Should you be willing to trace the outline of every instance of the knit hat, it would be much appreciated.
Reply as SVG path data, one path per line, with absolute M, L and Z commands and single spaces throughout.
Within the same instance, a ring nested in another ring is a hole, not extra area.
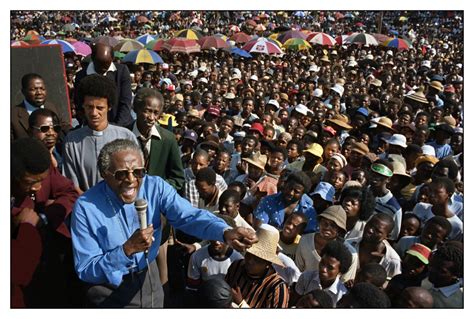
M 431 253 L 431 249 L 419 243 L 414 243 L 406 252 L 406 254 L 408 254 L 418 258 L 420 261 L 426 265 L 429 264 L 429 260 Z
M 256 235 L 258 239 L 258 242 L 252 245 L 246 252 L 277 265 L 284 267 L 283 263 L 280 260 L 277 255 L 277 250 L 279 239 L 279 231 L 271 225 L 266 224 L 262 224 L 256 231 Z
M 345 231 L 347 231 L 346 226 L 347 215 L 344 209 L 341 205 L 334 205 L 329 207 L 325 210 L 319 216 L 318 214 L 318 218 L 322 218 L 323 217 L 334 222 L 336 225 Z
M 330 159 L 334 159 L 340 163 L 341 165 L 341 167 L 345 167 L 347 165 L 347 161 L 344 155 L 343 155 L 339 153 L 334 153 L 331 157 Z

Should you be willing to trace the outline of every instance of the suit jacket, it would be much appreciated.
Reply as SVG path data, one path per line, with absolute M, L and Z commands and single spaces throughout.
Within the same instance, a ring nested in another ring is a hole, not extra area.
M 28 137 L 28 130 L 29 126 L 28 121 L 29 115 L 26 109 L 26 107 L 23 100 L 23 102 L 17 105 L 11 107 L 11 141 L 20 138 L 24 137 Z M 46 101 L 44 105 L 45 108 L 55 112 L 60 120 L 60 124 L 63 130 L 63 133 L 66 134 L 70 127 L 69 119 L 65 119 L 63 118 L 60 110 L 53 104 L 47 101 Z
M 107 72 L 107 78 L 111 79 L 115 83 L 117 91 L 116 102 L 112 107 L 108 114 L 109 123 L 124 127 L 129 126 L 133 121 L 131 114 L 131 107 L 132 95 L 130 73 L 126 65 L 116 63 L 117 72 Z M 77 73 L 76 76 L 74 86 L 75 90 L 74 97 L 74 102 L 77 108 L 83 107 L 79 103 L 79 99 L 77 93 L 77 89 L 80 82 L 83 78 L 87 76 L 87 67 Z
M 150 175 L 156 175 L 162 177 L 178 191 L 179 191 L 183 188 L 185 180 L 184 175 L 184 171 L 181 160 L 179 148 L 174 134 L 158 125 L 156 126 L 161 137 L 161 139 L 152 136 L 151 146 L 147 170 Z

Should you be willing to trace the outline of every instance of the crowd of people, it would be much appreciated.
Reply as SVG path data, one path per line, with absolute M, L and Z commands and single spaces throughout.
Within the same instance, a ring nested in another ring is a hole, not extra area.
M 120 308 L 125 307 L 190 308 L 463 308 L 464 177 L 463 166 L 463 13 L 452 11 L 87 11 L 11 11 L 11 41 L 24 40 L 34 30 L 40 37 L 82 41 L 91 45 L 91 55 L 64 53 L 71 121 L 60 117 L 62 107 L 50 103 L 44 74 L 25 73 L 21 81 L 22 103 L 11 106 L 11 308 Z M 185 28 L 199 36 L 216 35 L 238 50 L 246 44 L 232 36 L 241 31 L 249 36 L 277 39 L 289 32 L 323 32 L 341 40 L 332 46 L 314 44 L 303 50 L 286 50 L 281 54 L 251 53 L 248 58 L 226 49 L 201 50 L 195 53 L 175 53 L 161 48 L 158 52 L 165 63 L 141 64 L 124 63 L 113 41 L 148 34 L 164 41 Z M 345 36 L 355 32 L 395 37 L 409 44 L 408 48 L 345 42 Z

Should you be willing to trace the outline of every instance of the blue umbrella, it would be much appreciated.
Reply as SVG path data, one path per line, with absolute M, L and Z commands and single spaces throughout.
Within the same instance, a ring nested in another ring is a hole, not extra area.
M 136 40 L 144 45 L 145 45 L 151 41 L 156 40 L 154 39 L 156 38 L 149 34 L 146 34 L 139 36 L 134 40 Z
M 143 48 L 138 50 L 131 51 L 124 56 L 122 60 L 124 62 L 130 62 L 136 64 L 143 63 L 152 64 L 156 64 L 158 63 L 163 64 L 164 62 L 162 58 L 155 52 L 154 51 Z
M 71 52 L 75 53 L 75 48 L 69 42 L 62 40 L 56 39 L 52 39 L 54 40 L 50 40 L 42 41 L 41 44 L 47 45 L 58 44 L 60 45 L 63 53 Z
M 231 50 L 231 54 L 241 56 L 239 57 L 250 58 L 252 57 L 252 55 L 244 50 L 240 49 L 236 47 L 233 47 Z
M 302 11 L 296 11 L 293 15 L 297 17 L 304 17 L 306 14 Z
M 388 31 L 390 32 L 388 33 L 394 34 L 392 35 L 398 36 L 399 34 L 399 32 L 393 29 Z

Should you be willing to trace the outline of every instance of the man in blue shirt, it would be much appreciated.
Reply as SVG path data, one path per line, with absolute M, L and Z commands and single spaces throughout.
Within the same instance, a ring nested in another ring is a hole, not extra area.
M 426 144 L 432 146 L 435 150 L 437 159 L 442 159 L 445 157 L 452 155 L 452 150 L 449 144 L 449 140 L 454 133 L 454 129 L 450 125 L 446 124 L 440 124 L 435 127 L 435 140 L 432 142 Z
M 300 171 L 290 175 L 285 183 L 282 191 L 275 194 L 264 197 L 257 207 L 255 212 L 254 227 L 256 230 L 263 223 L 269 224 L 280 230 L 282 229 L 287 216 L 294 212 L 301 212 L 306 216 L 308 221 L 304 233 L 316 232 L 317 226 L 316 213 L 313 207 L 313 201 L 306 193 L 310 191 L 311 182 L 308 176 L 304 172 Z
M 161 237 L 161 225 L 160 212 L 163 213 L 172 226 L 199 238 L 226 242 L 238 250 L 242 250 L 257 241 L 253 230 L 242 228 L 231 229 L 225 222 L 206 211 L 193 208 L 188 201 L 179 196 L 173 188 L 159 177 L 146 175 L 142 153 L 140 147 L 130 140 L 118 139 L 105 145 L 101 151 L 98 160 L 98 167 L 103 180 L 83 194 L 75 204 L 71 226 L 75 268 L 80 279 L 88 283 L 87 298 L 90 306 L 111 308 L 118 307 L 163 307 L 163 293 L 155 260 L 157 256 Z M 148 202 L 147 215 L 147 228 L 140 230 L 140 222 L 133 203 L 138 198 L 143 198 Z

